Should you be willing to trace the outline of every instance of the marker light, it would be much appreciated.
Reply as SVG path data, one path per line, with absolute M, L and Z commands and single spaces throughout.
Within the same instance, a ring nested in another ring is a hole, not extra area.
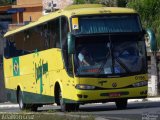
M 139 87 L 146 86 L 148 83 L 148 81 L 143 81 L 141 82 L 140 82 L 132 84 L 134 88 L 135 87 Z

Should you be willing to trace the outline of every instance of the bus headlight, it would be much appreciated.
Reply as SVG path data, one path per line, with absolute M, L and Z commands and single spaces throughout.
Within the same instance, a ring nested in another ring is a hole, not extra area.
M 132 84 L 134 88 L 135 87 L 139 87 L 146 86 L 148 83 L 148 81 L 143 81 L 141 82 L 140 82 Z
M 81 84 L 77 84 L 75 88 L 77 89 L 84 90 L 91 90 L 95 89 L 95 86 L 87 85 Z

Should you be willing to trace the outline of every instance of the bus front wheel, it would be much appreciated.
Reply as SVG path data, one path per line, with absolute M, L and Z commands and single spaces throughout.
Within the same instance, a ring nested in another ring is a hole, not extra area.
M 127 107 L 127 99 L 122 99 L 115 101 L 117 109 L 122 110 L 122 109 L 126 109 Z
M 59 89 L 59 97 L 61 109 L 62 112 L 71 111 L 77 111 L 79 108 L 79 104 L 71 103 L 65 103 L 64 98 L 63 100 L 61 89 Z

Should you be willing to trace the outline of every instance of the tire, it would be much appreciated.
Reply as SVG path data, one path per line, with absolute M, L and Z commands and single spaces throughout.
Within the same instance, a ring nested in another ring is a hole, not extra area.
M 21 90 L 19 90 L 18 93 L 18 100 L 19 108 L 22 110 L 26 110 L 27 106 L 28 105 L 24 103 L 23 100 L 23 95 Z
M 70 104 L 71 107 L 70 108 L 71 111 L 78 111 L 79 109 L 79 104 L 77 104 L 73 103 L 75 104 Z
M 56 86 L 55 95 L 55 102 L 59 107 L 60 103 L 60 95 L 61 93 L 59 85 L 57 88 Z
M 61 111 L 64 112 L 68 111 L 69 109 L 69 108 L 68 104 L 65 103 L 62 97 L 62 93 L 60 87 L 58 91 L 60 93 L 58 95 L 60 96 L 58 96 L 61 108 Z
M 31 109 L 29 110 L 36 112 L 38 108 L 38 105 L 34 104 L 33 105 L 32 104 L 30 108 L 27 109 Z
M 127 108 L 127 99 L 120 99 L 122 100 L 118 100 L 114 103 L 116 103 L 116 106 L 118 110 L 122 110 Z
M 61 89 L 59 89 L 59 97 L 61 109 L 62 112 L 77 111 L 79 108 L 79 104 L 67 103 L 65 103 L 63 97 L 62 96 Z
M 29 104 L 25 104 L 23 100 L 23 95 L 21 90 L 19 90 L 18 95 L 18 100 L 19 108 L 22 110 L 37 111 L 38 105 L 34 104 L 33 105 Z

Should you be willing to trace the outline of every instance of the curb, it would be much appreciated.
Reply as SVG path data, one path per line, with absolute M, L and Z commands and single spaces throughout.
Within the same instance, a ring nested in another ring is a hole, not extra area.
M 154 102 L 158 102 L 159 101 L 160 103 L 160 97 L 155 97 L 157 98 L 151 98 L 139 99 L 129 99 L 128 102 L 142 102 L 147 101 Z
M 95 120 L 109 120 L 111 119 L 100 117 L 95 117 Z
M 3 106 L 1 103 L 0 108 L 0 109 L 3 108 L 18 108 L 20 106 L 17 104 L 5 104 L 4 102 Z

